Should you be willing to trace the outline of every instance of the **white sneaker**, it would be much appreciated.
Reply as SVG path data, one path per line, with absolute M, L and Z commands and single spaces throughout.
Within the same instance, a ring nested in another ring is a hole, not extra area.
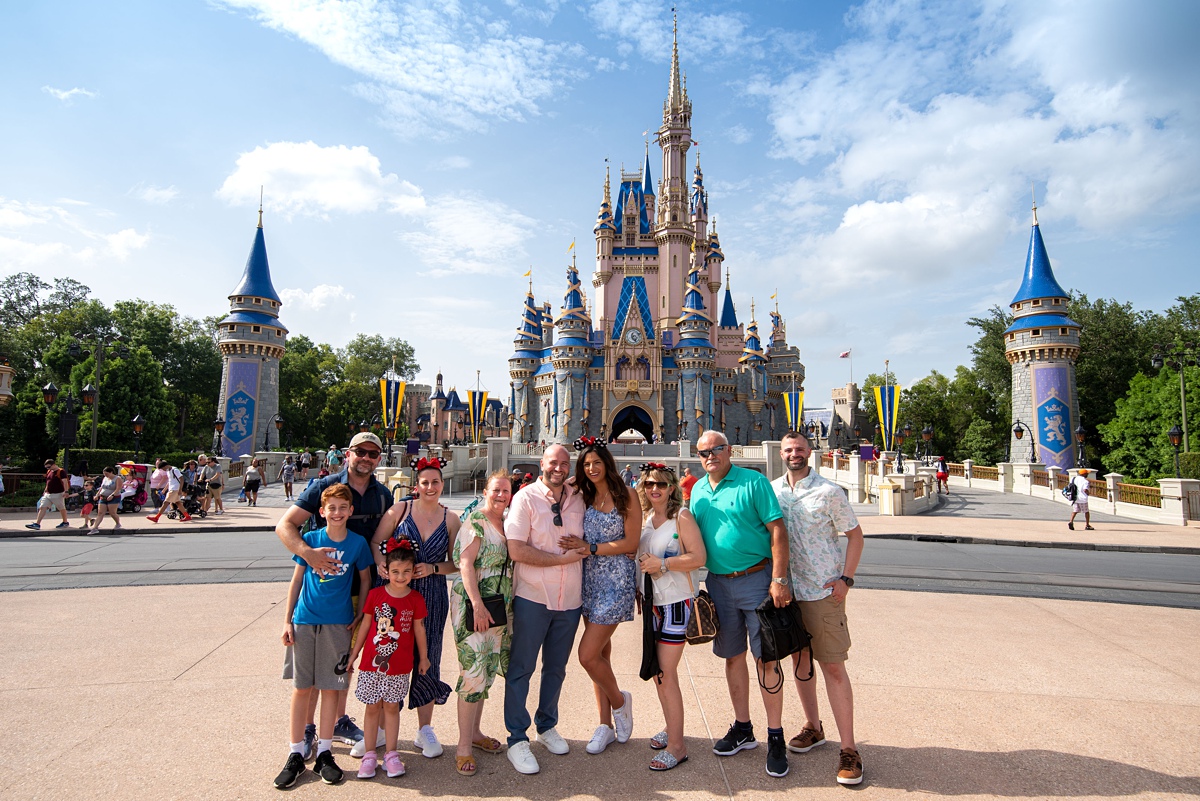
M 427 725 L 420 728 L 414 741 L 414 746 L 422 750 L 422 754 L 427 758 L 434 758 L 440 756 L 443 752 L 443 748 L 438 739 L 431 725 Z
M 507 756 L 510 762 L 518 773 L 529 775 L 539 773 L 540 767 L 530 748 L 528 741 L 520 741 L 508 747 Z
M 564 755 L 569 753 L 570 747 L 566 740 L 561 737 L 554 727 L 544 732 L 538 733 L 537 738 L 547 749 L 551 753 L 557 755 Z
M 595 731 L 593 736 L 587 745 L 585 751 L 590 754 L 601 754 L 606 748 L 606 747 L 616 741 L 616 736 L 612 728 L 602 723 Z
M 352 747 L 349 755 L 354 758 L 361 758 L 365 755 L 366 749 L 365 744 L 366 740 L 364 736 L 363 740 L 356 741 Z M 386 746 L 386 736 L 384 731 L 381 727 L 378 732 L 376 748 Z
M 631 694 L 627 691 L 621 691 L 626 703 L 619 709 L 613 709 L 612 713 L 614 721 L 616 742 L 625 743 L 630 739 L 633 728 L 632 699 Z

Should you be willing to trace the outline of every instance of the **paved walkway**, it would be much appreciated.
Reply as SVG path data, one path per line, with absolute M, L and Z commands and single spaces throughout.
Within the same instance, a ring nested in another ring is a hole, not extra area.
M 1200 790 L 1200 611 L 1029 599 L 854 590 L 850 602 L 858 736 L 867 771 L 861 797 L 888 800 L 915 794 L 946 798 L 1196 799 Z M 286 757 L 288 685 L 280 679 L 283 583 L 62 590 L 5 594 L 0 640 L 8 645 L 0 669 L 0 714 L 6 722 L 6 757 L 0 764 L 0 798 L 279 799 L 270 783 Z M 721 665 L 707 647 L 687 647 L 682 668 L 690 762 L 666 774 L 650 773 L 648 740 L 663 724 L 653 686 L 636 679 L 639 623 L 620 625 L 614 642 L 619 680 L 634 696 L 635 738 L 594 757 L 583 752 L 597 719 L 587 675 L 572 658 L 561 702 L 560 732 L 571 742 L 571 754 L 558 758 L 533 745 L 543 771 L 533 777 L 518 777 L 503 755 L 476 754 L 481 770 L 474 779 L 457 776 L 451 753 L 427 761 L 411 746 L 415 717 L 406 709 L 401 717 L 406 777 L 325 787 L 307 774 L 288 797 L 323 799 L 491 798 L 496 799 L 845 799 L 844 790 L 834 784 L 836 740 L 805 755 L 791 755 L 791 775 L 775 780 L 764 774 L 765 748 L 721 760 L 709 751 L 732 718 Z M 484 712 L 484 731 L 502 738 L 502 680 Z M 457 737 L 453 706 L 437 708 L 433 722 L 444 742 Z M 803 722 L 791 683 L 785 687 L 785 731 L 794 734 Z M 453 684 L 458 672 L 452 647 L 443 660 L 443 675 Z M 752 715 L 759 737 L 765 735 L 761 703 L 753 692 Z M 827 736 L 836 737 L 836 727 L 820 689 Z M 344 770 L 358 767 L 339 744 L 334 753 Z M 362 706 L 351 700 L 351 713 L 361 721 Z

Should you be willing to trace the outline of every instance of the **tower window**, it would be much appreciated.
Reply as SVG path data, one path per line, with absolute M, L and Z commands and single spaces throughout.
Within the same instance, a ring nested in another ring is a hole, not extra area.
M 1033 300 L 1031 304 L 1032 306 L 1036 307 L 1041 305 L 1041 300 Z
M 1032 329 L 1031 332 L 1031 336 L 1034 337 L 1039 337 L 1043 334 L 1042 333 L 1041 329 Z
M 260 298 L 253 298 L 253 303 L 257 305 L 261 305 L 262 303 L 262 299 Z
M 252 333 L 260 333 L 261 331 L 261 326 L 256 325 L 252 327 Z
M 1059 298 L 1055 298 L 1051 301 L 1053 305 L 1061 305 L 1061 299 Z
M 1066 328 L 1060 328 L 1060 336 L 1068 336 L 1068 329 Z

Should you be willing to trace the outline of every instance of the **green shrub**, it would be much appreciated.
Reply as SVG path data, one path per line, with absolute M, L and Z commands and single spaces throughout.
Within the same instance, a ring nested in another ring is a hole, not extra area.
M 1200 479 L 1200 452 L 1190 452 L 1186 453 L 1180 453 L 1179 458 L 1180 473 L 1181 477 L 1195 479 Z

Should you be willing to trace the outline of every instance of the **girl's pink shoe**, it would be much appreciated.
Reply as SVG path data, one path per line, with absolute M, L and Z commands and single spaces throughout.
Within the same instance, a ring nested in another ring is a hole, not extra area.
M 404 775 L 405 771 L 405 767 L 401 759 L 398 751 L 390 751 L 385 754 L 384 759 L 384 764 L 388 778 L 395 778 Z
M 375 777 L 378 764 L 378 758 L 376 752 L 372 751 L 368 751 L 363 757 L 357 775 L 358 779 L 370 779 Z

